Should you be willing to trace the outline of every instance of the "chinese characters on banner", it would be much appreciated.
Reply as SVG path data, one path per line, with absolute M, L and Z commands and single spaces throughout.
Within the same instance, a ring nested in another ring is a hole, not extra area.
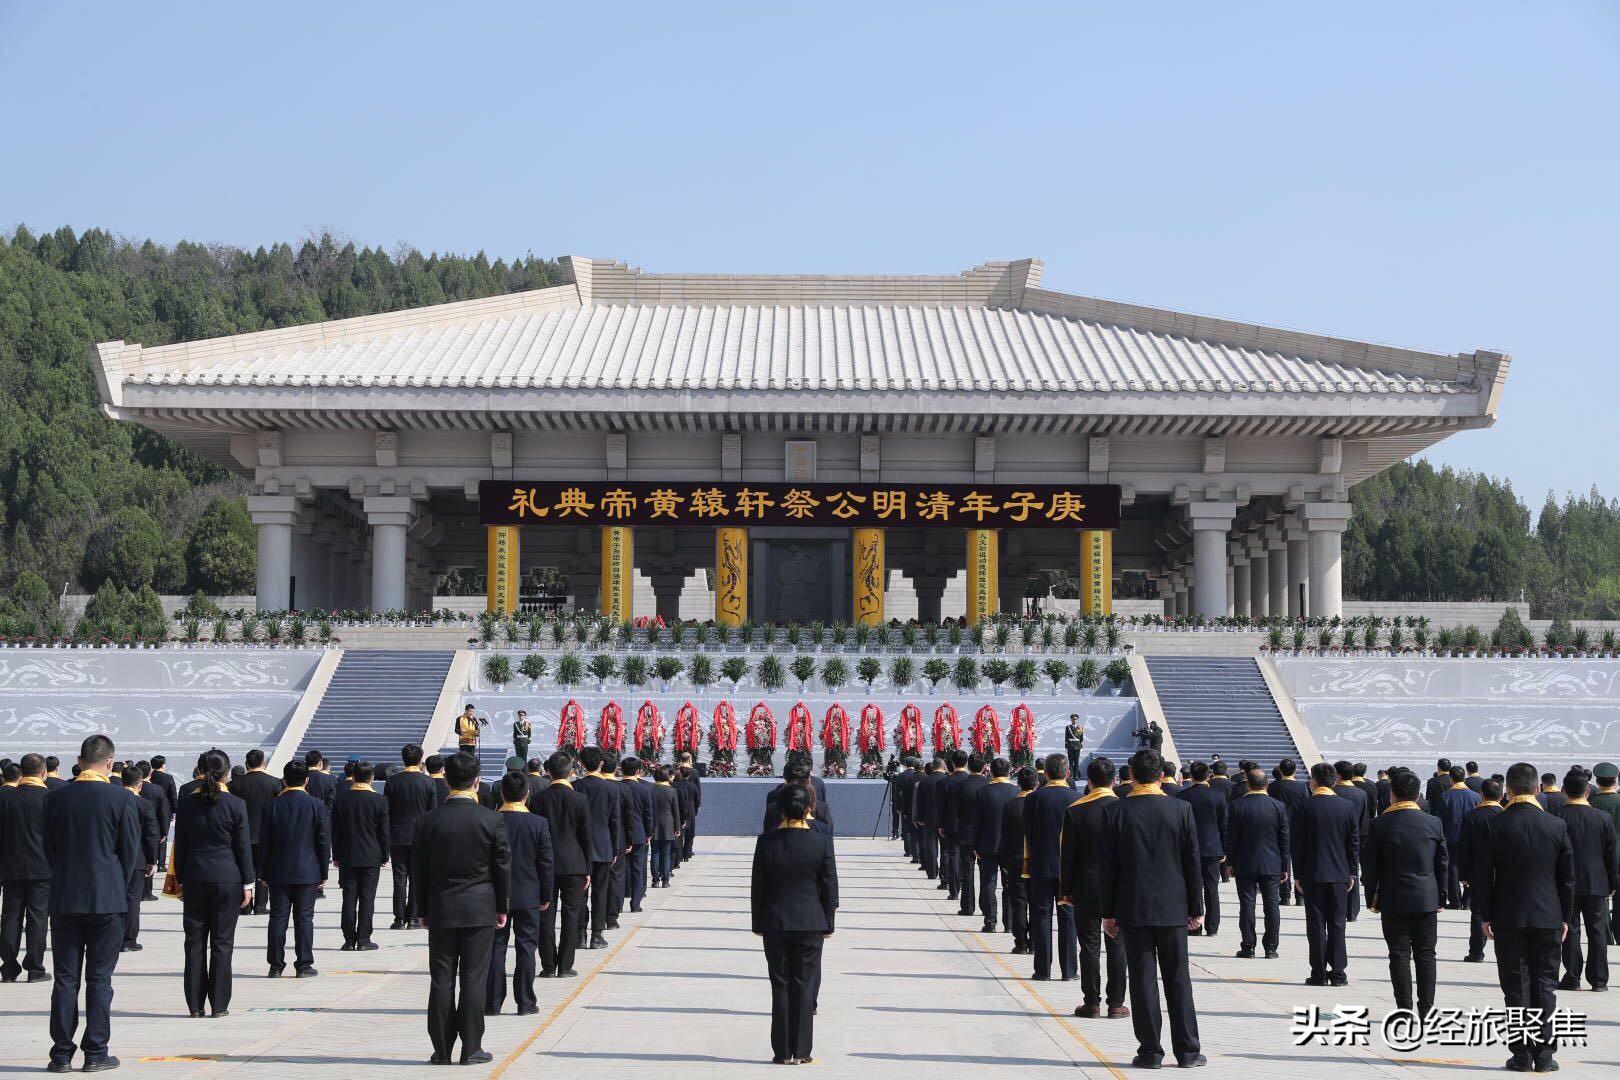
M 601 609 L 602 615 L 615 622 L 629 622 L 633 616 L 633 531 L 628 528 L 604 528 L 602 538 Z
M 1083 614 L 1105 616 L 1111 614 L 1112 590 L 1112 531 L 1098 529 L 1081 531 L 1081 573 L 1080 594 Z
M 996 613 L 998 602 L 998 534 L 994 529 L 974 529 L 967 533 L 967 618 L 969 625 L 975 625 Z
M 491 613 L 512 614 L 517 610 L 520 569 L 520 529 L 510 526 L 493 526 L 488 528 L 487 545 L 487 599 L 486 610 Z
M 480 483 L 480 520 L 484 525 L 713 526 L 845 526 L 854 528 L 927 527 L 982 529 L 1033 528 L 1112 529 L 1119 525 L 1120 489 L 1116 485 L 779 483 L 626 481 L 484 481 Z

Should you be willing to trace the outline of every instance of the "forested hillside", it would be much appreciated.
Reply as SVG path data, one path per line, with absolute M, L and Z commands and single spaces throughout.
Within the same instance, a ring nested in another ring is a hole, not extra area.
M 23 228 L 0 243 L 0 581 L 8 595 L 0 617 L 38 616 L 63 589 L 93 591 L 107 582 L 127 591 L 241 593 L 253 588 L 254 539 L 239 481 L 137 426 L 115 424 L 101 414 L 89 358 L 94 342 L 119 338 L 154 345 L 544 287 L 561 280 L 556 262 L 532 257 L 510 261 L 357 248 L 328 236 L 254 251 L 186 243 L 171 248 L 123 240 L 94 229 L 79 237 L 67 228 L 37 237 Z M 1346 596 L 1387 601 L 1531 599 L 1536 616 L 1620 617 L 1620 507 L 1596 493 L 1547 503 L 1536 518 L 1505 481 L 1418 464 L 1398 466 L 1354 489 L 1355 515 L 1346 538 Z

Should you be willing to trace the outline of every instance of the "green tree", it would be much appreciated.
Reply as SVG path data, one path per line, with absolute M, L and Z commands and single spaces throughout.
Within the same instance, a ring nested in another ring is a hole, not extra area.
M 212 501 L 199 518 L 186 547 L 185 561 L 192 585 L 212 595 L 242 595 L 252 592 L 256 582 L 256 532 L 245 506 L 240 500 L 221 497 Z
M 92 533 L 87 543 L 80 578 L 87 587 L 94 588 L 109 580 L 123 589 L 135 589 L 151 584 L 168 542 L 149 513 L 139 507 L 129 506 L 117 510 L 106 523 Z

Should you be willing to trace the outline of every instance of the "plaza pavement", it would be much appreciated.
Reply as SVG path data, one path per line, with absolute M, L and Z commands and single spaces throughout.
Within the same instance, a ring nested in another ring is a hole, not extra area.
M 1074 1020 L 1079 983 L 1031 982 L 1029 958 L 1006 955 L 1007 935 L 979 936 L 979 918 L 964 918 L 887 841 L 839 840 L 842 899 L 838 932 L 828 944 L 816 1041 L 817 1075 L 854 1078 L 1001 1075 L 1022 1079 L 1127 1076 L 1134 1043 L 1129 1021 Z M 539 1015 L 491 1017 L 485 1044 L 496 1060 L 479 1074 L 516 1080 L 550 1075 L 657 1076 L 680 1080 L 778 1075 L 768 1061 L 769 997 L 758 940 L 748 932 L 749 838 L 707 838 L 669 890 L 652 890 L 643 915 L 626 915 L 608 950 L 580 952 L 578 980 L 539 980 Z M 236 989 L 229 1018 L 190 1020 L 181 997 L 179 904 L 165 900 L 145 905 L 142 952 L 122 957 L 117 975 L 112 1049 L 130 1074 L 188 1080 L 233 1076 L 314 1080 L 403 1069 L 430 1075 L 423 1011 L 427 990 L 425 934 L 379 930 L 380 952 L 340 953 L 335 892 L 317 908 L 317 980 L 265 979 L 263 918 L 244 919 L 237 938 Z M 1193 939 L 1194 977 L 1204 1049 L 1213 1069 L 1255 1077 L 1347 1076 L 1452 1077 L 1482 1068 L 1499 1069 L 1507 1054 L 1501 1047 L 1431 1047 L 1403 1054 L 1386 1049 L 1375 1030 L 1368 1047 L 1294 1047 L 1289 1033 L 1294 1006 L 1367 1006 L 1375 1018 L 1391 1007 L 1377 916 L 1366 914 L 1350 928 L 1351 986 L 1337 990 L 1306 988 L 1301 907 L 1285 908 L 1281 960 L 1236 961 L 1235 898 L 1227 885 L 1220 936 Z M 48 984 L 0 986 L 0 1074 L 40 1071 L 47 1058 Z M 1501 1004 L 1493 964 L 1461 964 L 1468 926 L 1458 913 L 1442 913 L 1439 1004 L 1484 1008 Z M 1590 1045 L 1559 1053 L 1566 1074 L 1591 1076 L 1620 1064 L 1620 995 L 1560 994 L 1560 1005 L 1589 1010 Z M 386 873 L 378 910 L 388 911 Z

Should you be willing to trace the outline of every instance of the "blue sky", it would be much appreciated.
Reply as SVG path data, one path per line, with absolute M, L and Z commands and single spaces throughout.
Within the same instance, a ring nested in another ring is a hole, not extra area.
M 1620 301 L 1620 3 L 1288 3 L 411 5 L 395 3 L 101 5 L 0 3 L 0 225 L 103 227 L 126 235 L 259 246 L 328 227 L 360 243 L 506 255 L 575 253 L 620 258 L 651 271 L 946 273 L 991 259 L 1042 256 L 1051 288 L 1445 352 L 1499 347 L 1515 357 L 1498 427 L 1444 442 L 1434 460 L 1508 476 L 1534 509 L 1549 490 L 1620 489 L 1611 461 L 1620 378 L 1611 323 Z

